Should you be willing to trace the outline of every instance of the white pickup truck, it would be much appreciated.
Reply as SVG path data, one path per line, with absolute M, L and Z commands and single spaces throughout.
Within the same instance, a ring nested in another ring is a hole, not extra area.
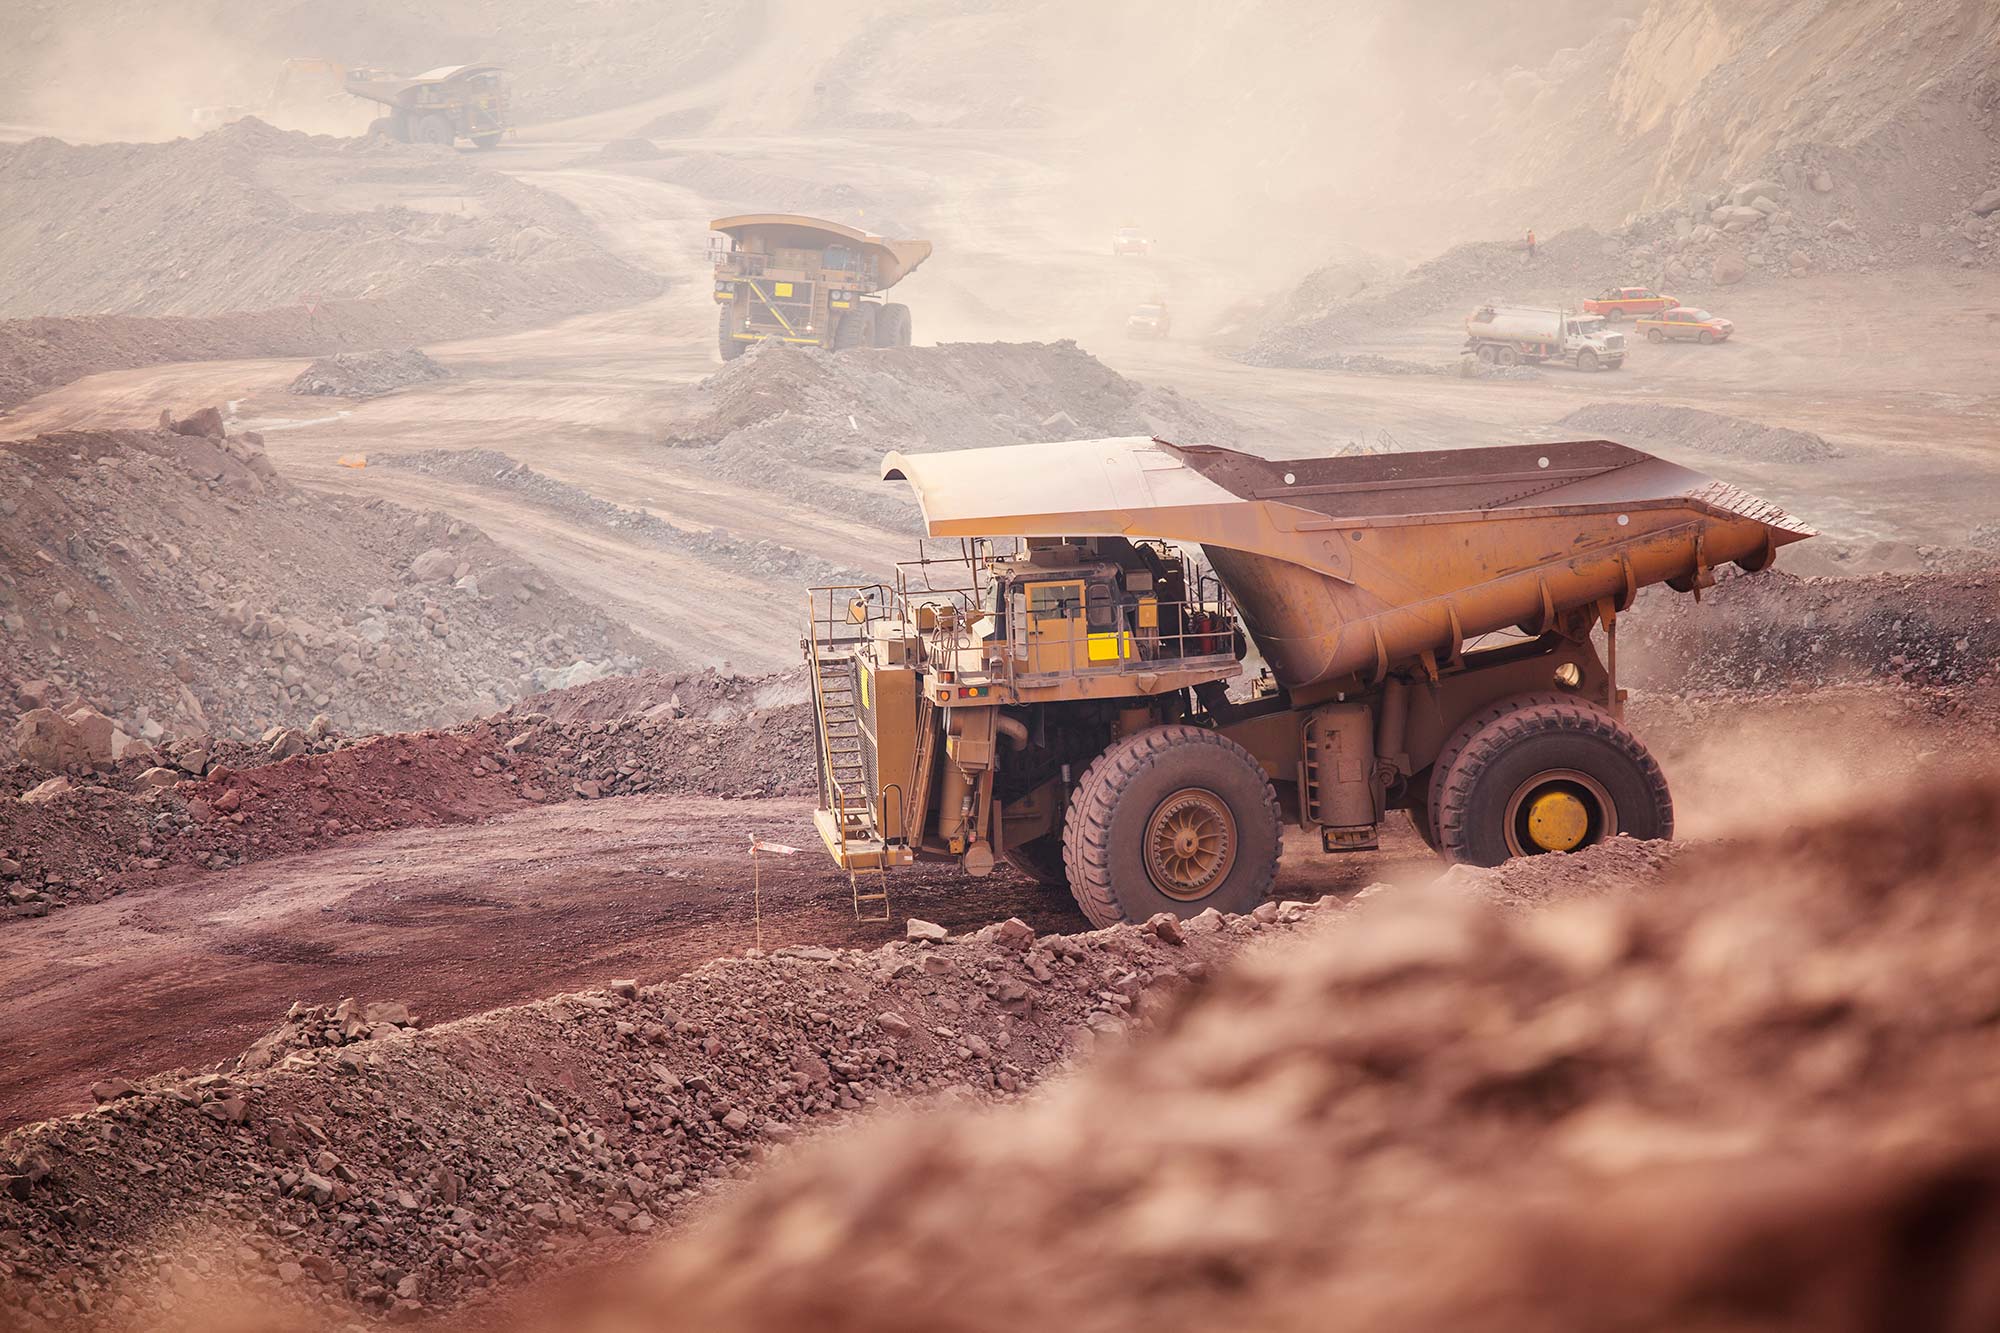
M 1488 304 L 1473 312 L 1466 320 L 1467 350 L 1486 363 L 1505 366 L 1561 361 L 1583 371 L 1622 368 L 1626 355 L 1624 335 L 1610 332 L 1604 317 L 1549 309 Z

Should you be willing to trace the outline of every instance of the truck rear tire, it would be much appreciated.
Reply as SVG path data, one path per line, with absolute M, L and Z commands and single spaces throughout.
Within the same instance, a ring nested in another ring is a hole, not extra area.
M 1059 832 L 1047 834 L 1007 849 L 1002 857 L 1013 870 L 1040 885 L 1048 887 L 1068 887 L 1063 836 Z
M 380 117 L 371 121 L 367 129 L 366 137 L 373 138 L 378 136 L 391 139 L 401 139 L 402 135 L 398 132 L 396 121 L 390 117 Z
M 1658 764 L 1634 734 L 1612 715 L 1575 696 L 1547 693 L 1506 699 L 1486 711 L 1443 769 L 1433 768 L 1431 809 L 1440 850 L 1449 861 L 1491 867 L 1514 857 L 1580 850 L 1621 833 L 1640 839 L 1669 838 L 1674 830 L 1671 796 Z
M 871 304 L 863 304 L 850 309 L 840 317 L 834 331 L 832 346 L 835 351 L 875 346 L 875 335 L 877 308 Z
M 1246 913 L 1262 901 L 1275 879 L 1281 843 L 1280 816 L 1275 793 L 1257 760 L 1241 746 L 1207 729 L 1179 724 L 1148 728 L 1113 744 L 1090 765 L 1072 798 L 1064 832 L 1065 861 L 1072 894 L 1094 926 L 1145 920 L 1161 911 L 1185 918 L 1212 907 L 1227 913 Z
M 718 347 L 721 357 L 725 361 L 733 360 L 742 355 L 750 344 L 733 338 L 733 308 L 726 304 L 719 307 L 718 332 Z
M 1517 350 L 1510 346 L 1503 346 L 1496 349 L 1496 361 L 1498 365 L 1505 367 L 1512 367 L 1518 364 L 1520 360 L 1520 356 Z
M 873 330 L 874 345 L 883 348 L 908 347 L 911 343 L 911 316 L 908 306 L 897 303 L 885 303 L 879 307 Z
M 502 140 L 504 132 L 496 131 L 471 135 L 472 141 L 477 148 L 483 150 L 490 150 L 496 148 Z
M 433 113 L 424 116 L 414 125 L 413 142 L 451 147 L 457 137 L 455 128 L 445 116 Z

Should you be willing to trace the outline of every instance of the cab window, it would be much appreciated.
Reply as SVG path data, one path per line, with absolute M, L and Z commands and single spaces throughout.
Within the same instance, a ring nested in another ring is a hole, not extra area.
M 1107 581 L 1098 580 L 1088 584 L 1087 615 L 1089 626 L 1094 630 L 1109 630 L 1115 627 L 1115 603 L 1111 586 Z
M 1029 610 L 1032 615 L 1065 618 L 1076 617 L 1080 612 L 1079 599 L 1082 587 L 1075 583 L 1037 583 L 1028 586 Z

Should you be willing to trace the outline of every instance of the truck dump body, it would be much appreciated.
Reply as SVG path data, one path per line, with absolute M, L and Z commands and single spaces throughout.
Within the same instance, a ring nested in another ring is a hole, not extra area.
M 1278 681 L 1297 694 L 1358 678 L 1371 682 L 1420 655 L 1454 656 L 1471 637 L 1514 627 L 1552 628 L 1559 614 L 1606 600 L 1622 610 L 1641 587 L 1670 580 L 1698 587 L 1724 562 L 1762 569 L 1780 546 L 1813 534 L 1781 510 L 1724 483 L 1650 455 L 1604 440 L 1379 456 L 1271 461 L 1232 450 L 1131 437 L 926 455 L 890 454 L 883 475 L 913 482 L 931 536 L 1125 536 L 1197 543 L 1228 584 L 1244 622 Z

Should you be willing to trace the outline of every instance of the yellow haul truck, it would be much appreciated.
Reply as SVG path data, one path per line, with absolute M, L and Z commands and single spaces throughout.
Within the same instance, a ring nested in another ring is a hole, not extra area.
M 718 342 L 723 360 L 734 359 L 754 343 L 770 340 L 835 349 L 910 346 L 912 329 L 909 307 L 875 299 L 921 265 L 933 251 L 927 240 L 890 240 L 834 222 L 796 215 L 750 214 L 713 220 L 715 269 L 714 298 L 719 307 Z
M 1316 831 L 1326 852 L 1372 849 L 1387 812 L 1400 809 L 1446 859 L 1475 864 L 1584 847 L 1620 832 L 1647 839 L 1672 834 L 1672 803 L 1659 766 L 1624 724 L 1616 676 L 1616 618 L 1648 584 L 1699 593 L 1724 562 L 1755 572 L 1812 531 L 1776 508 L 1712 478 L 1608 441 L 1276 461 L 1220 448 L 1125 438 L 886 457 L 883 475 L 914 486 L 930 538 L 959 538 L 957 552 L 903 564 L 893 584 L 813 589 L 806 648 L 819 721 L 820 833 L 836 860 L 855 874 L 856 905 L 886 902 L 887 869 L 919 859 L 953 858 L 976 877 L 1003 861 L 1049 884 L 1065 882 L 1094 923 L 1255 907 L 1274 883 L 1283 819 Z M 1252 643 L 1265 664 L 1254 680 L 1241 680 Z

